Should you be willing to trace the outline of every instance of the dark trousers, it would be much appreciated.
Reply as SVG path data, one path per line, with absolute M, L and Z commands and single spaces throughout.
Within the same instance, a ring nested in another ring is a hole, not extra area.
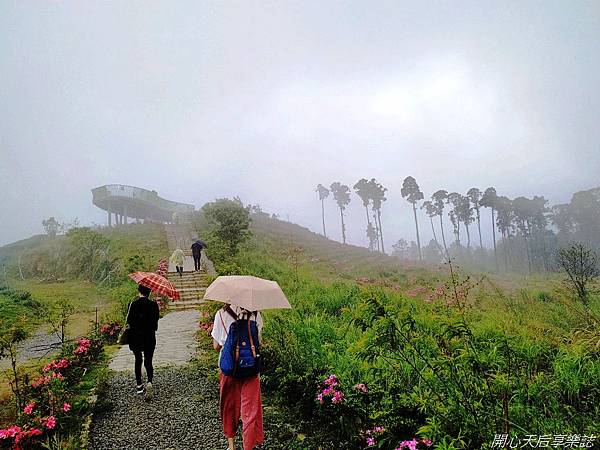
M 142 362 L 143 362 L 147 375 L 147 380 L 150 384 L 153 379 L 153 367 L 152 363 L 154 348 L 149 348 L 151 349 L 137 350 L 133 351 L 135 358 L 135 374 L 137 385 L 142 385 L 142 372 L 141 374 Z
M 195 255 L 197 254 L 193 254 L 193 255 L 195 270 L 198 271 L 200 270 L 200 268 L 201 254 Z
M 181 266 L 176 266 L 176 270 L 179 275 L 182 276 L 183 274 L 183 267 Z

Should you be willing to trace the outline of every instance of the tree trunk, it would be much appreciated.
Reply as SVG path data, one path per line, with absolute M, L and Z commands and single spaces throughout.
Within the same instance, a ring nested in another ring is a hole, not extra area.
M 430 222 L 433 235 L 434 239 L 441 254 L 443 254 L 443 250 L 437 238 L 437 236 L 435 230 L 433 219 L 433 216 L 430 216 Z
M 503 243 L 504 243 L 503 249 L 505 265 L 505 271 L 508 272 L 508 243 L 506 238 L 506 234 L 504 230 L 501 230 L 502 234 Z
M 469 227 L 467 223 L 465 223 L 465 225 L 467 236 L 467 249 L 470 249 L 471 242 L 470 235 Z
M 439 215 L 440 221 L 440 226 L 441 230 L 442 238 L 444 249 L 446 256 L 447 259 L 449 259 L 449 255 L 445 238 L 445 234 L 443 224 L 443 215 L 441 214 Z
M 482 239 L 481 229 L 480 212 L 479 207 L 477 210 L 477 218 L 478 232 L 479 236 L 480 248 L 483 248 Z
M 416 231 L 417 242 L 419 253 L 419 258 L 422 262 L 422 252 L 421 248 L 419 231 L 416 210 L 416 203 L 413 203 L 413 209 Z
M 326 239 L 327 238 L 325 225 L 324 212 L 324 199 L 321 200 L 322 206 L 322 216 L 323 234 Z
M 492 225 L 493 237 L 493 242 L 494 254 L 496 270 L 499 271 L 499 267 L 497 253 L 496 235 L 495 231 L 496 229 L 494 213 L 494 208 L 491 208 Z
M 346 242 L 345 228 L 344 219 L 343 210 L 344 209 L 340 208 L 341 221 L 342 233 L 342 239 L 344 245 Z
M 376 211 L 374 210 L 373 209 L 375 227 L 377 236 L 377 241 L 376 239 L 377 245 L 377 251 L 380 251 L 381 249 L 380 245 L 381 243 L 379 238 L 380 234 L 379 223 L 378 225 Z
M 369 242 L 369 250 L 373 251 L 374 250 L 372 245 L 371 240 L 368 234 L 369 227 L 370 221 L 369 213 L 368 209 L 368 205 L 364 205 L 365 207 L 366 214 L 367 220 L 367 239 Z
M 381 216 L 380 209 L 378 209 L 377 212 L 377 217 L 379 225 L 379 231 L 381 242 L 381 250 L 384 254 L 385 253 L 383 237 L 382 231 L 381 220 Z

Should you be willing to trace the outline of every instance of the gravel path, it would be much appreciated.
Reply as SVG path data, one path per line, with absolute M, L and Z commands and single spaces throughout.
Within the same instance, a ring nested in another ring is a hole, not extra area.
M 154 384 L 154 398 L 148 403 L 135 394 L 135 383 L 131 374 L 117 373 L 109 380 L 107 389 L 99 401 L 90 434 L 90 447 L 94 450 L 188 450 L 193 449 L 218 450 L 227 448 L 226 440 L 222 436 L 218 408 L 218 392 L 216 384 L 189 368 L 177 368 L 173 367 L 156 370 Z

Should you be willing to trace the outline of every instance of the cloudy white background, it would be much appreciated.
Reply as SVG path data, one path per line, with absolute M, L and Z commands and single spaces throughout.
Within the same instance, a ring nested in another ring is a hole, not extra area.
M 398 238 L 415 239 L 410 206 L 399 196 L 403 177 L 414 175 L 427 197 L 440 188 L 464 193 L 471 187 L 495 186 L 502 196 L 543 195 L 553 203 L 567 202 L 574 191 L 600 186 L 600 1 L 458 1 L 452 2 L 342 1 L 189 1 L 4 1 L 0 3 L 0 245 L 41 232 L 41 221 L 51 215 L 68 222 L 77 216 L 83 224 L 104 223 L 107 214 L 91 205 L 91 187 L 118 182 L 157 190 L 165 198 L 201 205 L 217 197 L 235 196 L 315 230 L 320 230 L 320 208 L 314 186 L 339 181 L 351 186 L 360 178 L 374 177 L 390 190 L 383 208 L 383 228 L 388 249 Z M 351 243 L 366 245 L 364 215 L 360 199 L 354 195 L 348 210 L 348 235 Z M 339 238 L 339 215 L 332 200 L 328 204 L 327 221 L 331 237 Z M 421 214 L 424 242 L 430 238 L 428 223 Z

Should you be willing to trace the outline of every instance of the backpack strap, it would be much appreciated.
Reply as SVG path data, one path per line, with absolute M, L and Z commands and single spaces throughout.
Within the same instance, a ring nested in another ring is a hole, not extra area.
M 257 355 L 256 353 L 256 349 L 253 341 L 252 332 L 251 334 L 250 320 L 247 321 L 249 340 L 250 338 L 250 343 L 253 356 L 256 360 Z
M 228 336 L 228 331 L 225 325 L 222 315 L 222 314 L 219 310 L 219 317 L 221 321 L 224 331 L 225 329 L 226 336 Z
M 238 318 L 237 314 L 233 311 L 229 305 L 227 305 L 223 307 L 223 310 L 227 312 L 233 319 L 237 321 L 238 319 Z

